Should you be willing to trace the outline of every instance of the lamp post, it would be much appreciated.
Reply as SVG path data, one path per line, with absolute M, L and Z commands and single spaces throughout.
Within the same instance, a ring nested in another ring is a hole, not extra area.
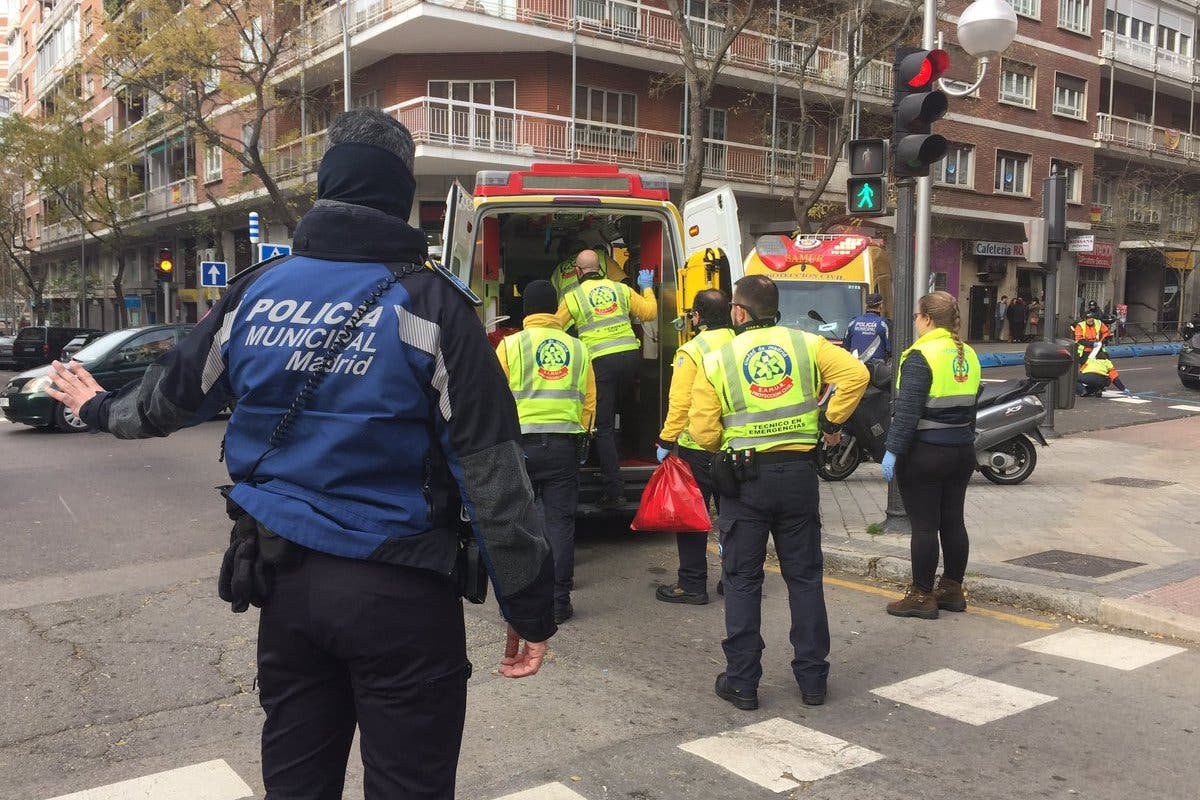
M 340 6 L 341 23 L 343 39 L 343 78 L 344 100 L 344 111 L 348 112 L 352 109 L 351 88 L 352 79 L 351 56 L 351 26 L 352 0 L 345 0 Z
M 978 89 L 986 76 L 988 64 L 1011 45 L 1017 33 L 1017 18 L 1012 6 L 1005 0 L 975 0 L 960 16 L 957 26 L 958 43 L 967 54 L 978 60 L 978 74 L 974 84 L 964 89 L 952 89 L 941 80 L 939 88 L 949 96 L 958 97 L 969 95 Z M 915 299 L 927 293 L 929 280 L 932 203 L 932 178 L 918 178 L 913 280 Z M 936 0 L 925 0 L 922 47 L 931 49 L 938 45 Z

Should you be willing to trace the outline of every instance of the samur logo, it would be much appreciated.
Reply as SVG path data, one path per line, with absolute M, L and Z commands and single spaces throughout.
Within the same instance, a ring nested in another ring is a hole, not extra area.
M 792 365 L 790 357 L 780 346 L 767 344 L 755 347 L 749 351 L 743 361 L 743 374 L 749 385 L 749 392 L 758 399 L 775 399 L 787 393 L 795 383 L 790 376 Z
M 970 372 L 968 363 L 965 356 L 957 356 L 957 353 L 952 363 L 952 371 L 954 380 L 959 383 L 965 383 L 968 381 Z
M 535 360 L 539 376 L 546 380 L 555 381 L 561 380 L 567 377 L 570 360 L 570 352 L 568 347 L 561 342 L 553 339 L 548 339 L 540 344 L 535 353 Z
M 618 309 L 618 302 L 616 292 L 609 286 L 601 285 L 591 289 L 588 295 L 588 301 L 594 313 L 600 316 L 608 316 L 614 314 Z

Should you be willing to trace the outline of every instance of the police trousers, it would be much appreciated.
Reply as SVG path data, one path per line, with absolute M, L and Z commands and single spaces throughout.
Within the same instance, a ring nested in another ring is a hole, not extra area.
M 781 572 L 787 588 L 791 620 L 790 639 L 793 650 L 792 671 L 803 693 L 824 693 L 829 669 L 830 636 L 823 590 L 823 555 L 821 551 L 818 478 L 813 461 L 806 459 L 760 465 L 758 478 L 741 483 L 739 497 L 721 496 L 719 524 L 723 558 L 723 575 L 727 637 L 722 643 L 726 658 L 728 683 L 736 689 L 757 689 L 762 674 L 761 655 L 765 645 L 760 633 L 762 591 L 768 534 L 773 537 Z
M 595 446 L 601 474 L 604 494 L 609 497 L 619 497 L 623 495 L 624 485 L 620 475 L 618 450 L 615 437 L 615 418 L 620 398 L 629 391 L 636 377 L 640 358 L 640 349 L 597 357 L 592 360 L 596 383 L 597 403 L 595 426 Z
M 707 555 L 708 535 L 699 533 L 677 533 L 676 537 L 679 557 L 678 584 L 683 591 L 694 594 L 707 592 Z M 713 454 L 704 451 L 680 446 L 678 450 L 679 457 L 688 464 L 701 492 L 707 506 L 715 493 L 711 473 Z
M 556 609 L 562 609 L 569 603 L 573 580 L 575 552 L 575 515 L 577 510 L 580 480 L 577 459 L 576 436 L 568 434 L 527 434 L 522 436 L 522 446 L 526 459 L 526 468 L 534 491 L 538 510 L 543 519 L 546 537 L 550 546 L 554 563 L 555 581 L 554 600 Z
M 306 549 L 300 563 L 277 572 L 273 592 L 261 612 L 258 645 L 258 685 L 266 718 L 261 739 L 266 800 L 341 800 L 348 756 L 356 726 L 359 731 L 366 800 L 452 800 L 466 707 L 466 684 L 472 668 L 466 657 L 462 604 L 452 580 L 429 571 L 336 557 Z

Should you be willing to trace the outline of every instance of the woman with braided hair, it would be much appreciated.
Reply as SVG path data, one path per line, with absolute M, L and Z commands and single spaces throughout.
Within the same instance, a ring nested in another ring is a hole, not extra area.
M 894 415 L 889 430 L 883 468 L 886 480 L 896 478 L 911 525 L 912 584 L 903 598 L 887 605 L 887 612 L 894 616 L 936 619 L 940 610 L 965 611 L 967 605 L 962 585 L 970 547 L 964 517 L 965 494 L 976 465 L 974 449 L 976 401 L 980 385 L 980 363 L 973 349 L 961 342 L 958 332 L 960 317 L 956 297 L 940 290 L 920 298 L 914 320 L 918 340 L 901 355 Z M 943 574 L 935 589 L 934 580 L 939 558 L 939 544 L 944 563 Z

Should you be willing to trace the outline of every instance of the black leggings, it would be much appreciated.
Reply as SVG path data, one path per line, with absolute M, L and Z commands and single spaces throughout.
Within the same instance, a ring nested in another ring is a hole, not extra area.
M 911 545 L 913 584 L 924 591 L 932 591 L 939 558 L 939 539 L 944 562 L 944 577 L 959 582 L 963 581 L 969 553 L 969 542 L 964 517 L 964 506 L 967 487 L 976 465 L 973 445 L 943 446 L 915 441 L 908 452 L 897 459 L 896 474 L 901 495 L 912 528 Z

